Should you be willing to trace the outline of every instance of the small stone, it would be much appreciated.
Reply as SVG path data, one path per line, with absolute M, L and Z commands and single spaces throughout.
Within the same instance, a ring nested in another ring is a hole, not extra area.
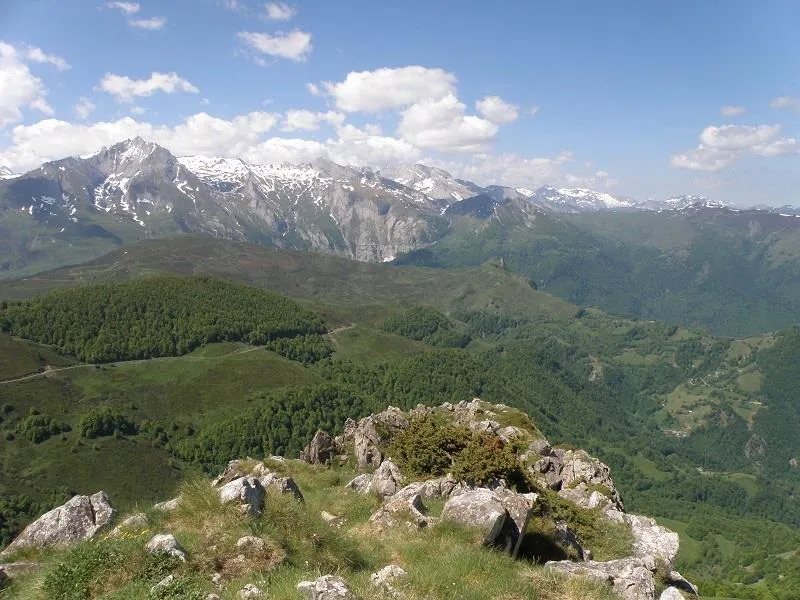
M 157 534 L 147 543 L 146 547 L 149 553 L 154 554 L 165 553 L 176 557 L 185 563 L 186 559 L 186 554 L 184 550 L 180 545 L 172 534 L 167 533 L 165 534 Z
M 259 553 L 264 551 L 265 547 L 265 543 L 263 539 L 253 536 L 245 536 L 237 540 L 236 547 L 240 550 L 251 553 Z
M 238 596 L 241 600 L 249 600 L 264 599 L 268 597 L 266 593 L 256 586 L 252 584 L 247 584 L 239 591 Z
M 153 586 L 151 588 L 149 593 L 154 594 L 160 590 L 167 587 L 175 580 L 175 576 L 172 574 L 170 574 Z
M 154 509 L 164 512 L 170 512 L 175 510 L 179 507 L 180 499 L 181 498 L 177 497 L 176 498 L 155 504 Z
M 356 600 L 356 598 L 350 590 L 344 580 L 337 576 L 328 575 L 317 578 L 315 581 L 303 581 L 297 585 L 297 589 L 303 596 L 307 600 Z
M 322 519 L 330 526 L 337 526 L 337 527 L 342 525 L 344 521 L 343 517 L 337 516 L 327 512 L 323 510 L 320 514 Z

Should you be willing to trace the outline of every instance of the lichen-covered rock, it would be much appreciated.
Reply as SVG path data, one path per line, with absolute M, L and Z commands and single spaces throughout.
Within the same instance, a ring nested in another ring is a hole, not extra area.
M 679 535 L 664 527 L 657 524 L 655 520 L 649 517 L 625 514 L 623 519 L 630 527 L 634 540 L 633 544 L 634 556 L 641 558 L 651 556 L 663 562 L 671 570 L 679 548 Z
M 370 486 L 372 491 L 374 490 L 382 499 L 393 495 L 401 488 L 404 478 L 397 466 L 391 460 L 387 459 L 382 462 L 380 466 L 373 474 Z
M 175 498 L 161 502 L 155 504 L 153 508 L 156 510 L 164 512 L 171 512 L 175 510 L 179 507 L 180 501 L 180 496 Z
M 504 488 L 491 489 L 479 488 L 469 490 L 449 499 L 445 504 L 441 517 L 443 521 L 455 522 L 478 529 L 482 533 L 485 544 L 503 548 L 512 556 L 516 557 L 533 510 L 536 499 L 536 494 L 520 494 Z
M 238 550 L 247 553 L 254 554 L 262 552 L 265 550 L 265 543 L 263 539 L 255 536 L 243 536 L 237 540 L 236 546 Z
M 559 561 L 545 563 L 547 567 L 571 575 L 596 579 L 612 584 L 615 592 L 624 600 L 653 600 L 655 595 L 655 583 L 651 565 L 646 564 L 642 559 L 633 557 L 624 559 L 604 562 L 589 561 L 585 562 Z
M 273 490 L 283 494 L 291 494 L 300 502 L 304 502 L 304 496 L 296 483 L 292 477 L 278 475 L 274 473 L 269 473 L 258 478 L 258 480 L 266 490 Z
M 319 429 L 312 439 L 300 454 L 300 460 L 310 464 L 317 464 L 328 465 L 338 453 L 336 441 L 329 434 Z
M 346 583 L 341 577 L 330 575 L 325 575 L 313 581 L 305 581 L 301 582 L 297 585 L 297 589 L 301 594 L 305 600 L 356 600 L 355 596 L 350 590 Z
M 685 600 L 683 594 L 677 589 L 673 587 L 668 587 L 659 595 L 659 600 Z
M 102 491 L 90 496 L 75 496 L 63 505 L 49 511 L 27 526 L 18 537 L 14 539 L 0 555 L 5 555 L 27 548 L 62 547 L 93 538 L 96 534 L 109 525 L 115 513 L 106 494 Z
M 446 498 L 458 495 L 470 489 L 465 483 L 456 481 L 452 476 L 448 475 L 446 477 L 411 483 L 397 491 L 394 495 L 395 498 L 404 499 L 408 499 L 416 495 L 420 495 L 423 499 L 436 498 Z
M 268 598 L 267 594 L 262 590 L 256 586 L 252 584 L 247 584 L 239 591 L 238 596 L 241 600 L 262 600 Z
M 180 545 L 172 534 L 166 533 L 154 535 L 145 547 L 150 554 L 168 554 L 177 558 L 182 561 L 186 561 L 186 552 Z
M 253 515 L 260 514 L 263 509 L 265 494 L 265 488 L 257 478 L 251 476 L 249 477 L 240 477 L 226 484 L 219 489 L 220 500 L 222 504 L 226 504 L 236 502 L 241 506 L 242 511 Z
M 390 498 L 375 512 L 370 516 L 370 522 L 379 530 L 386 530 L 405 525 L 411 529 L 417 529 L 429 527 L 435 523 L 435 519 L 424 514 L 424 505 L 420 496 L 416 495 L 409 499 Z
M 373 474 L 369 473 L 365 473 L 357 476 L 345 485 L 350 488 L 361 494 L 366 494 L 370 492 L 372 488 L 372 482 Z
M 400 597 L 400 593 L 396 590 L 395 585 L 398 579 L 406 578 L 408 576 L 407 572 L 397 565 L 392 565 L 386 566 L 370 576 L 371 585 L 387 595 L 394 597 Z
M 175 574 L 169 574 L 157 583 L 151 587 L 150 592 L 153 595 L 158 594 L 162 590 L 172 584 L 175 579 Z

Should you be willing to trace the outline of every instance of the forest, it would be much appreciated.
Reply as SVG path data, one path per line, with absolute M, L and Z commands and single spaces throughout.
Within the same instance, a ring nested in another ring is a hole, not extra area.
M 326 329 L 320 318 L 291 300 L 256 288 L 204 277 L 154 277 L 123 283 L 102 284 L 57 291 L 24 302 L 4 302 L 0 307 L 0 331 L 51 346 L 84 362 L 101 363 L 183 355 L 204 344 L 227 341 L 237 341 L 255 345 L 263 345 L 279 339 L 325 333 Z M 302 343 L 299 354 L 317 354 L 321 351 L 309 343 Z M 285 352 L 293 351 L 287 344 Z

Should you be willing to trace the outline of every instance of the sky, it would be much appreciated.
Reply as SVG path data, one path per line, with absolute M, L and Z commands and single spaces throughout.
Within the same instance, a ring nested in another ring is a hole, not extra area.
M 800 205 L 800 5 L 796 0 L 635 2 L 559 1 L 300 0 L 292 3 L 257 0 L 0 0 L 0 165 L 21 173 L 49 160 L 87 154 L 137 135 L 164 145 L 175 154 L 237 157 L 254 163 L 307 162 L 321 156 L 342 164 L 380 168 L 419 161 L 479 183 L 534 187 L 546 184 L 597 189 L 643 200 L 695 193 L 736 205 Z

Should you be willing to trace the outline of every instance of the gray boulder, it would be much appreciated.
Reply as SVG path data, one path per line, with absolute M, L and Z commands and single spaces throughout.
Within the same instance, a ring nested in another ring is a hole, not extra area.
M 336 441 L 329 434 L 319 429 L 312 439 L 300 454 L 300 460 L 310 464 L 315 464 L 328 465 L 338 453 Z
M 373 474 L 370 485 L 372 491 L 374 490 L 382 499 L 393 495 L 401 488 L 404 478 L 397 466 L 391 460 L 385 459 Z
M 150 554 L 167 554 L 175 557 L 185 562 L 186 560 L 186 552 L 180 545 L 172 534 L 166 533 L 154 535 L 145 547 Z
M 240 505 L 242 512 L 255 515 L 260 514 L 263 508 L 265 495 L 265 488 L 257 478 L 251 476 L 249 477 L 240 477 L 226 484 L 219 489 L 220 500 L 222 504 L 237 503 Z
M 291 494 L 300 502 L 304 501 L 303 495 L 293 478 L 286 476 L 281 476 L 273 473 L 269 473 L 257 479 L 266 490 L 274 490 L 281 494 Z
M 156 510 L 164 512 L 170 512 L 175 511 L 179 507 L 180 501 L 180 496 L 175 498 L 161 502 L 155 504 L 153 508 Z
M 528 523 L 531 517 L 536 500 L 536 494 L 520 494 L 504 488 L 492 490 L 485 488 L 469 490 L 449 499 L 445 504 L 441 517 L 443 521 L 455 522 L 478 529 L 482 533 L 485 544 L 502 548 L 514 557 L 517 556 Z
M 630 527 L 634 539 L 633 548 L 635 557 L 644 558 L 650 556 L 663 562 L 671 570 L 679 548 L 679 534 L 657 524 L 655 520 L 649 517 L 625 514 L 623 519 Z
M 19 536 L 12 541 L 0 555 L 1 556 L 27 548 L 62 547 L 93 538 L 96 534 L 109 525 L 115 513 L 106 494 L 102 491 L 90 496 L 75 496 L 63 505 L 47 512 L 25 528 Z
M 372 482 L 373 474 L 369 473 L 366 473 L 359 475 L 346 484 L 347 487 L 361 494 L 368 494 L 372 489 Z
M 170 585 L 175 581 L 175 574 L 169 574 L 164 578 L 160 581 L 151 587 L 150 593 L 154 595 L 166 588 Z
M 632 557 L 624 559 L 605 562 L 589 561 L 585 562 L 559 561 L 545 563 L 547 567 L 570 575 L 595 579 L 612 584 L 615 592 L 624 600 L 653 600 L 655 593 L 655 583 L 651 566 L 638 558 Z
M 239 591 L 238 596 L 242 600 L 259 600 L 268 598 L 267 594 L 255 585 L 251 584 L 247 584 Z
M 437 498 L 446 498 L 458 495 L 470 489 L 464 482 L 458 482 L 451 476 L 449 475 L 443 478 L 433 479 L 409 484 L 397 491 L 394 495 L 395 498 L 408 499 L 416 495 L 420 496 L 424 499 Z
M 435 519 L 424 514 L 424 507 L 421 497 L 417 495 L 409 499 L 403 499 L 389 498 L 376 512 L 372 514 L 369 520 L 378 530 L 388 530 L 401 526 L 405 526 L 411 530 L 430 527 L 435 523 Z
M 370 467 L 378 467 L 382 461 L 383 456 L 379 448 L 382 439 L 377 430 L 374 417 L 367 417 L 358 422 L 358 425 L 353 434 L 354 448 L 356 461 L 359 469 L 364 469 Z
M 129 516 L 117 525 L 110 533 L 110 537 L 120 537 L 123 533 L 141 531 L 145 529 L 149 526 L 149 520 L 146 514 L 142 513 L 137 513 Z
M 305 600 L 356 600 L 355 596 L 350 590 L 346 583 L 341 577 L 330 575 L 325 575 L 313 581 L 305 581 L 301 582 L 297 585 L 297 589 L 301 594 Z
M 407 572 L 397 565 L 393 565 L 386 566 L 370 576 L 371 585 L 387 595 L 397 598 L 401 596 L 397 589 L 394 587 L 398 579 L 406 578 L 408 576 Z
M 659 595 L 659 600 L 685 600 L 684 596 L 680 591 L 673 587 L 668 587 Z

